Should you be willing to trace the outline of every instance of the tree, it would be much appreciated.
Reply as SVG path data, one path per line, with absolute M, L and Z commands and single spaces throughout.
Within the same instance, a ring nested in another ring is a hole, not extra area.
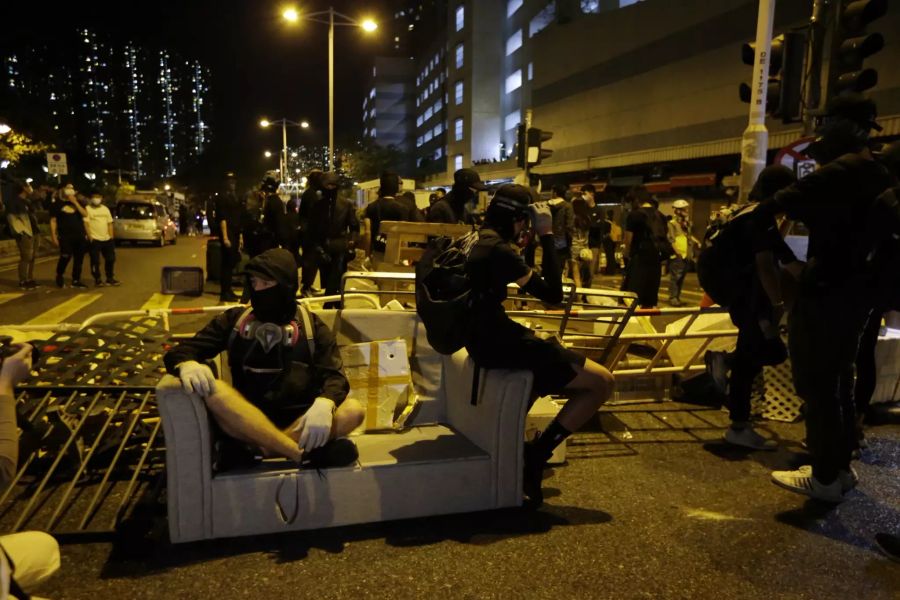
M 46 144 L 32 140 L 28 135 L 12 130 L 4 135 L 0 136 L 0 162 L 8 161 L 10 166 L 15 166 L 24 156 L 46 152 L 49 148 Z
M 359 182 L 376 179 L 385 171 L 397 172 L 402 174 L 406 169 L 408 162 L 408 158 L 405 152 L 393 145 L 384 147 L 376 144 L 369 138 L 357 144 L 355 149 L 342 152 L 342 167 L 352 179 Z

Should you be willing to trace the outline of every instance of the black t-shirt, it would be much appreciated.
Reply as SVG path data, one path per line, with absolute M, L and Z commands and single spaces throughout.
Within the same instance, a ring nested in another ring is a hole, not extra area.
M 479 239 L 470 253 L 466 266 L 475 300 L 473 306 L 473 321 L 477 330 L 492 330 L 503 325 L 503 321 L 509 321 L 502 303 L 507 299 L 507 285 L 524 277 L 530 270 L 523 257 L 517 252 L 493 230 L 483 229 L 479 232 Z
M 221 235 L 221 221 L 225 221 L 231 243 L 236 243 L 242 221 L 242 205 L 235 193 L 226 192 L 217 197 L 215 207 L 216 229 L 213 233 L 217 235 Z
M 594 206 L 589 209 L 590 220 L 589 239 L 589 245 L 592 247 L 599 247 L 603 238 L 604 234 L 608 234 L 609 225 L 605 219 L 605 215 L 602 207 L 598 206 Z
M 86 239 L 86 232 L 84 224 L 84 218 L 80 212 L 73 206 L 71 202 L 57 199 L 51 207 L 50 212 L 51 218 L 55 218 L 57 223 L 57 233 L 58 237 L 68 239 Z
M 802 281 L 817 284 L 835 284 L 847 282 L 858 274 L 872 242 L 866 238 L 865 231 L 869 213 L 877 197 L 891 185 L 890 175 L 882 165 L 872 160 L 867 160 L 855 154 L 848 154 L 826 165 L 776 194 L 773 202 L 762 206 L 755 211 L 758 230 L 764 231 L 773 215 L 783 211 L 790 219 L 802 221 L 809 231 L 807 262 Z
M 311 210 L 309 218 L 309 241 L 317 245 L 322 245 L 327 251 L 335 253 L 345 251 L 349 236 L 359 232 L 359 222 L 353 205 L 347 198 L 324 196 L 318 200 Z
M 625 229 L 633 234 L 631 246 L 631 255 L 634 256 L 638 254 L 654 254 L 658 253 L 654 239 L 654 234 L 652 224 L 652 220 L 655 216 L 650 212 L 656 209 L 643 207 L 638 209 L 630 211 L 626 219 Z
M 380 232 L 380 223 L 383 221 L 406 221 L 410 220 L 408 213 L 407 208 L 394 197 L 380 197 L 365 207 L 364 217 L 371 221 L 373 239 L 377 238 Z

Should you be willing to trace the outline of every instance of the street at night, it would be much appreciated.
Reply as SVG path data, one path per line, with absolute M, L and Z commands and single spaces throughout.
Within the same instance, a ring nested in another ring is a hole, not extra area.
M 4 5 L 0 55 L 0 600 L 142 598 L 470 598 L 900 600 L 900 69 L 900 0 L 231 0 L 50 2 Z

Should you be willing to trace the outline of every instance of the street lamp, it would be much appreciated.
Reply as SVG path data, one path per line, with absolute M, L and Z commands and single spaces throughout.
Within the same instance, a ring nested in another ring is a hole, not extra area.
M 267 149 L 264 153 L 264 155 L 266 158 L 270 158 L 272 155 L 273 154 L 269 151 Z
M 0 135 L 4 135 L 10 132 L 11 128 L 8 124 L 4 123 L 0 123 Z
M 359 21 L 342 13 L 335 11 L 332 6 L 326 11 L 320 11 L 306 14 L 301 16 L 296 9 L 289 7 L 282 12 L 283 19 L 291 23 L 295 23 L 302 19 L 313 22 L 321 23 L 329 25 L 328 46 L 328 74 L 329 78 L 328 91 L 329 123 L 328 158 L 327 167 L 329 171 L 333 170 L 334 153 L 334 26 L 341 26 L 358 27 L 368 33 L 374 32 L 378 26 L 374 20 L 366 19 Z
M 298 122 L 292 121 L 284 118 L 273 121 L 262 118 L 258 124 L 263 128 L 267 128 L 272 125 L 281 123 L 282 127 L 282 151 L 280 159 L 280 163 L 281 172 L 287 174 L 287 159 L 288 155 L 287 142 L 287 126 L 289 125 L 298 127 L 304 129 L 309 129 L 309 122 L 305 120 Z M 272 156 L 267 150 L 266 157 Z

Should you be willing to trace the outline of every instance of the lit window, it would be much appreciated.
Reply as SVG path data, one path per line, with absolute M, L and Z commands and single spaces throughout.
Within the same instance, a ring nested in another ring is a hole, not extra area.
M 533 79 L 533 63 L 529 62 L 527 69 L 527 80 L 530 81 Z
M 427 143 L 428 142 L 432 140 L 433 134 L 431 130 L 429 130 L 424 134 L 423 141 Z
M 419 115 L 416 122 L 417 126 L 421 126 L 422 125 L 424 120 L 422 115 Z
M 437 160 L 443 157 L 443 149 L 441 148 L 437 148 L 434 153 L 434 159 Z
M 505 130 L 511 130 L 516 128 L 521 121 L 521 113 L 518 109 L 508 114 L 505 118 Z
M 586 14 L 595 14 L 600 12 L 600 4 L 599 0 L 581 0 L 580 4 L 582 12 Z
M 523 4 L 523 0 L 508 0 L 507 13 L 508 17 L 512 17 L 516 12 Z
M 455 105 L 460 105 L 463 103 L 464 95 L 464 85 L 463 81 L 457 81 L 454 87 L 455 93 Z
M 631 5 L 641 1 L 643 0 L 620 0 L 619 5 L 620 8 Z
M 430 106 L 426 109 L 425 113 L 424 118 L 426 121 L 432 117 L 434 113 L 433 112 L 433 106 Z
M 419 136 L 416 143 L 417 147 L 421 147 L 423 143 L 423 139 L 422 136 Z
M 462 68 L 464 63 L 464 48 L 463 44 L 458 44 L 455 48 L 455 65 L 457 69 Z
M 454 157 L 454 169 L 455 171 L 463 168 L 463 155 L 459 154 Z
M 529 25 L 529 38 L 535 35 L 546 27 L 551 24 L 555 17 L 556 9 L 556 5 L 555 0 L 552 1 L 532 19 Z
M 443 107 L 443 103 L 442 100 L 438 99 L 434 105 L 434 111 L 436 115 Z
M 433 131 L 433 135 L 436 136 L 440 135 L 443 131 L 443 125 L 440 123 L 434 127 Z
M 521 87 L 522 79 L 522 74 L 521 69 L 517 70 L 507 77 L 505 85 L 505 90 L 507 94 Z
M 507 56 L 511 55 L 522 46 L 522 31 L 523 30 L 519 29 L 508 38 L 506 46 L 506 54 Z
M 464 121 L 462 117 L 455 119 L 454 126 L 454 137 L 455 141 L 463 141 L 463 131 Z
M 462 30 L 464 26 L 465 18 L 464 10 L 464 6 L 460 5 L 456 10 L 455 16 L 456 20 L 456 31 L 458 32 Z

